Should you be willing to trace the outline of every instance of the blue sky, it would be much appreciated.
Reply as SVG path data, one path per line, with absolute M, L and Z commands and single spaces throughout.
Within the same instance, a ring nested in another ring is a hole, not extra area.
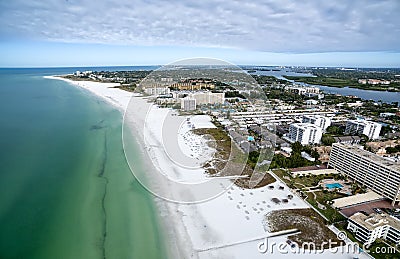
M 236 1 L 205 0 L 201 1 L 122 0 L 118 1 L 61 0 L 23 1 L 0 1 L 0 67 L 81 66 L 121 65 L 162 65 L 182 58 L 203 57 L 218 58 L 237 64 L 319 66 L 400 67 L 400 1 L 346 0 L 334 1 L 254 0 L 250 2 Z

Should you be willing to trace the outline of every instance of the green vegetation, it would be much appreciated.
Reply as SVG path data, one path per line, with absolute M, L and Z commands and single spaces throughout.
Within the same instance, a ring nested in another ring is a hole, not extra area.
M 266 87 L 264 90 L 265 93 L 269 100 L 276 99 L 278 99 L 282 101 L 287 103 L 291 103 L 295 104 L 297 103 L 302 105 L 305 99 L 309 99 L 311 98 L 307 98 L 303 95 L 300 95 L 296 93 L 286 91 L 286 90 L 279 88 L 281 89 L 270 88 Z
M 307 200 L 311 205 L 328 219 L 329 223 L 332 223 L 345 220 L 346 218 L 341 214 L 340 214 L 338 210 L 330 206 L 330 201 L 334 199 L 344 197 L 345 195 L 333 192 L 325 191 L 327 192 L 317 191 L 312 193 L 307 193 L 308 198 Z M 318 207 L 318 203 L 319 203 L 325 206 L 325 209 L 321 209 Z M 316 199 L 314 199 L 314 194 L 316 195 Z
M 247 164 L 253 169 L 256 167 L 258 160 L 260 156 L 260 152 L 256 151 L 253 151 L 249 153 Z
M 311 84 L 339 87 L 346 87 L 344 86 L 369 90 L 386 91 L 400 91 L 400 83 L 397 76 L 400 72 L 399 69 L 395 68 L 391 69 L 378 69 L 380 68 L 366 69 L 342 70 L 334 68 L 329 68 L 325 69 L 307 69 L 303 71 L 298 72 L 312 73 L 315 77 L 296 77 L 284 76 L 288 79 Z M 391 81 L 390 85 L 382 85 L 360 84 L 358 82 L 359 79 L 372 79 L 387 80 Z
M 400 145 L 396 145 L 395 147 L 386 147 L 386 153 L 391 154 L 395 153 L 400 152 Z
M 309 175 L 311 174 L 305 175 L 300 175 L 297 177 L 292 177 L 292 175 L 284 170 L 280 169 L 275 169 L 274 172 L 277 176 L 285 182 L 288 186 L 292 188 L 292 186 L 304 190 L 304 188 L 317 186 L 320 181 L 325 179 L 346 180 L 346 177 L 340 174 L 331 174 Z
M 335 140 L 333 136 L 329 134 L 323 134 L 321 140 L 322 144 L 327 146 L 331 146 L 334 142 L 335 144 Z
M 307 166 L 315 165 L 320 163 L 319 159 L 318 161 L 319 156 L 318 152 L 310 147 L 311 146 L 304 146 L 299 143 L 300 142 L 296 142 L 291 145 L 292 149 L 292 153 L 290 157 L 286 157 L 281 154 L 278 154 L 274 156 L 272 162 L 271 160 L 270 168 L 293 168 Z M 301 154 L 302 151 L 306 152 L 316 159 L 316 161 L 310 161 L 302 157 Z
M 324 103 L 328 105 L 332 105 L 352 103 L 352 102 L 361 101 L 361 98 L 356 98 L 342 95 L 330 94 L 325 94 L 324 97 Z M 341 108 L 346 108 L 350 109 L 352 108 L 348 107 L 345 106 Z
M 316 159 L 316 164 L 319 164 L 319 162 L 318 160 L 320 156 L 318 152 L 315 149 L 308 145 L 303 146 L 298 142 L 292 144 L 292 149 L 299 153 L 301 153 L 303 151 L 307 153 L 312 157 Z
M 362 108 L 359 112 L 363 115 L 374 116 L 378 116 L 382 113 L 395 113 L 397 112 L 398 102 L 394 102 L 390 104 L 380 101 L 376 102 L 372 101 L 365 101 Z M 399 120 L 398 116 L 393 116 L 389 118 L 392 121 Z
M 357 80 L 343 79 L 336 78 L 330 77 L 309 77 L 289 76 L 283 76 L 289 80 L 293 80 L 297 82 L 301 82 L 309 84 L 318 85 L 330 86 L 337 87 L 347 87 L 345 86 L 352 87 L 357 87 L 357 88 L 361 86 L 361 84 L 359 84 Z
M 357 88 L 366 90 L 385 91 L 391 90 L 394 91 L 400 91 L 400 87 L 396 84 L 386 85 L 378 85 L 362 84 L 358 83 L 358 79 L 343 79 L 331 77 L 319 77 L 321 76 L 313 77 L 308 77 L 288 76 L 283 76 L 289 80 L 293 80 L 297 82 L 301 82 L 313 85 L 319 85 L 335 87 L 344 87 Z
M 382 126 L 380 134 L 380 136 L 384 136 L 388 133 L 391 133 L 392 131 L 392 129 L 390 125 L 386 125 Z
M 367 192 L 367 188 L 365 186 L 361 186 L 355 183 L 353 183 L 351 187 L 352 194 L 360 194 L 365 193 Z
M 258 84 L 263 85 L 270 85 L 278 83 L 279 84 L 285 84 L 288 82 L 285 80 L 276 78 L 275 76 L 256 75 L 252 75 L 252 77 L 256 80 Z
M 368 253 L 370 254 L 376 259 L 387 259 L 400 258 L 400 254 L 396 249 L 394 245 L 390 245 L 384 241 L 380 239 L 378 239 L 367 249 L 371 252 Z
M 305 159 L 306 158 L 301 157 L 301 154 L 297 153 L 293 153 L 290 157 L 285 157 L 284 155 L 280 154 L 275 155 L 271 163 L 270 167 L 271 169 L 276 168 L 293 168 L 306 166 L 313 165 L 314 163 Z
M 210 164 L 205 164 L 206 172 L 212 175 L 217 173 L 224 168 L 229 158 L 231 150 L 231 140 L 227 133 L 223 130 L 218 127 L 216 128 L 207 128 L 195 129 L 192 131 L 196 134 L 206 136 L 208 135 L 212 137 L 208 138 L 211 140 L 215 140 L 213 148 L 217 149 L 216 150 L 215 156 L 212 162 L 214 166 L 212 168 Z
M 114 87 L 117 88 L 130 92 L 134 92 L 136 88 L 136 84 L 132 83 L 133 84 L 126 84 Z
M 59 77 L 75 81 L 96 81 L 92 79 L 87 76 L 83 76 L 79 77 L 72 75 L 64 75 Z
M 313 175 L 300 176 L 293 178 L 292 175 L 284 170 L 279 169 L 272 172 L 276 175 L 283 181 L 291 188 L 295 189 L 299 189 L 303 197 L 307 197 L 307 201 L 317 210 L 328 219 L 329 223 L 339 222 L 340 221 L 345 220 L 345 217 L 339 213 L 340 212 L 331 206 L 331 200 L 338 198 L 345 197 L 346 195 L 333 191 L 322 190 L 322 187 L 315 188 L 321 180 L 326 179 L 344 180 L 347 178 L 340 174 Z M 326 208 L 322 209 L 317 204 L 323 205 Z M 312 189 L 316 189 L 308 192 L 306 191 Z
M 266 172 L 265 172 L 260 176 L 264 177 L 262 179 L 256 178 L 257 180 L 257 184 L 253 187 L 252 187 L 253 189 L 262 187 L 270 184 L 276 182 L 276 179 L 270 174 Z M 236 185 L 242 188 L 250 188 L 250 183 L 249 178 L 240 178 L 235 181 L 235 183 Z M 253 173 L 257 173 L 255 172 L 253 171 Z
M 337 242 L 337 246 L 343 245 L 342 241 L 338 240 L 335 234 L 324 224 L 328 223 L 317 213 L 311 209 L 289 209 L 287 210 L 283 210 L 273 211 L 269 213 L 265 217 L 269 223 L 270 231 L 274 232 L 279 231 L 293 229 L 298 229 L 302 233 L 295 235 L 289 236 L 289 239 L 297 243 L 301 247 L 303 243 L 309 242 L 313 242 L 317 249 L 328 248 L 323 246 L 329 240 Z
M 261 168 L 254 170 L 260 155 L 260 153 L 256 151 L 250 152 L 248 159 L 246 156 L 236 145 L 232 143 L 230 138 L 218 122 L 214 122 L 217 128 L 206 128 L 193 130 L 194 133 L 200 135 L 210 135 L 210 140 L 215 140 L 213 146 L 217 151 L 212 161 L 203 165 L 207 173 L 211 175 L 219 174 L 221 176 L 248 175 L 248 178 L 241 178 L 235 181 L 235 184 L 243 188 L 250 188 L 250 180 L 253 175 L 256 180 L 257 178 L 257 184 L 252 188 L 258 188 L 267 185 L 276 181 L 274 177 Z M 230 161 L 229 165 L 226 164 Z
M 331 125 L 332 126 L 328 126 L 326 130 L 327 133 L 335 135 L 343 135 L 344 133 L 344 129 L 342 127 Z
M 334 226 L 339 229 L 338 230 L 346 232 L 348 238 L 352 241 L 358 243 L 358 241 L 355 237 L 353 233 L 347 230 L 347 228 L 346 228 L 348 223 L 347 220 L 343 220 L 345 221 L 342 221 L 334 223 Z
M 237 98 L 235 97 L 245 99 L 245 95 L 244 97 L 243 95 L 238 92 L 240 91 L 226 91 L 225 94 L 225 98 Z

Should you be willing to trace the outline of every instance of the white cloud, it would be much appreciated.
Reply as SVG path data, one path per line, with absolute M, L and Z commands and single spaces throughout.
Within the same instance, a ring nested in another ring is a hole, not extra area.
M 138 45 L 163 45 L 216 46 L 248 49 L 275 52 L 301 52 L 358 51 L 400 51 L 400 0 L 389 1 L 350 1 L 346 0 L 336 1 L 297 1 L 293 0 L 269 1 L 254 1 L 246 3 L 242 1 L 212 1 L 208 0 L 170 1 L 148 1 L 142 0 L 108 1 L 70 0 L 62 1 L 54 0 L 32 1 L 14 0 L 16 1 L 0 1 L 0 18 L 1 24 L 0 33 L 2 37 L 18 37 L 52 41 Z

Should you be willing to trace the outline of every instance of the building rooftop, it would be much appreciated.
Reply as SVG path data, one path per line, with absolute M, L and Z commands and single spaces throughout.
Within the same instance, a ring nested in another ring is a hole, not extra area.
M 360 204 L 377 200 L 381 200 L 383 197 L 380 195 L 372 191 L 368 191 L 368 192 L 345 197 L 339 198 L 332 200 L 333 202 L 333 207 L 338 208 L 342 208 L 358 204 Z
M 348 120 L 348 122 L 361 125 L 375 124 L 379 124 L 380 126 L 380 123 L 368 120 L 362 120 L 358 119 L 360 120 Z
M 386 225 L 389 225 L 394 228 L 398 230 L 400 230 L 400 221 L 397 219 L 385 213 L 380 214 L 374 213 L 368 216 L 360 212 L 356 212 L 358 213 L 353 214 L 349 219 L 368 229 L 369 230 L 373 230 L 378 227 Z
M 338 174 L 338 172 L 334 169 L 328 169 L 325 168 L 321 169 L 315 169 L 299 171 L 293 171 L 291 172 L 293 177 L 296 177 L 300 175 L 315 175 L 332 174 Z
M 321 128 L 313 124 L 309 123 L 294 123 L 292 124 L 291 125 L 291 126 L 295 126 L 296 127 L 305 129 L 308 128 L 319 129 Z
M 334 138 L 336 142 L 339 142 L 344 141 L 342 142 L 349 141 L 360 141 L 361 139 L 361 137 L 357 136 L 342 136 L 338 137 L 334 137 Z
M 389 160 L 377 155 L 373 153 L 359 148 L 358 146 L 345 144 L 339 143 L 335 143 L 331 146 L 338 146 L 342 148 L 344 148 L 354 153 L 367 158 L 376 163 L 396 171 L 400 173 L 400 164 Z
M 317 118 L 315 119 L 320 118 L 326 118 L 328 117 L 318 114 L 307 114 L 303 115 L 304 117 L 311 118 Z

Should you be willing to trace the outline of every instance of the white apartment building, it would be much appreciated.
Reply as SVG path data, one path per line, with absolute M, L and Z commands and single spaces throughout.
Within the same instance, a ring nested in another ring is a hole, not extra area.
M 302 123 L 310 123 L 315 125 L 323 129 L 324 132 L 331 124 L 331 119 L 327 117 L 319 115 L 304 115 L 302 118 Z
M 333 143 L 328 166 L 346 175 L 351 179 L 371 189 L 376 193 L 392 200 L 392 205 L 400 201 L 400 164 L 386 159 L 375 154 L 364 150 L 356 146 L 349 145 L 338 143 Z
M 190 93 L 188 96 L 189 98 L 194 99 L 196 100 L 196 104 L 198 105 L 207 104 L 223 104 L 225 101 L 225 93 L 213 93 L 209 91 L 205 92 L 198 92 Z
M 382 126 L 381 124 L 376 122 L 363 120 L 348 120 L 346 124 L 345 134 L 354 135 L 359 135 L 363 134 L 367 136 L 368 136 L 369 139 L 378 139 Z
M 196 110 L 196 101 L 195 99 L 187 98 L 182 98 L 181 101 L 181 109 L 185 111 L 191 111 Z
M 322 135 L 322 129 L 319 127 L 310 123 L 295 123 L 290 125 L 289 132 L 287 138 L 290 142 L 294 143 L 295 142 L 299 142 L 303 145 L 317 144 L 320 143 Z
M 161 95 L 170 94 L 170 89 L 167 87 L 162 87 L 157 86 L 153 87 L 148 87 L 144 88 L 144 91 L 146 94 L 154 96 L 155 95 Z
M 356 239 L 366 244 L 371 244 L 378 238 L 387 240 L 396 244 L 400 244 L 400 222 L 398 219 L 391 216 L 385 213 L 381 214 L 372 214 L 368 216 L 360 212 L 358 212 L 349 217 L 347 229 L 354 233 Z

